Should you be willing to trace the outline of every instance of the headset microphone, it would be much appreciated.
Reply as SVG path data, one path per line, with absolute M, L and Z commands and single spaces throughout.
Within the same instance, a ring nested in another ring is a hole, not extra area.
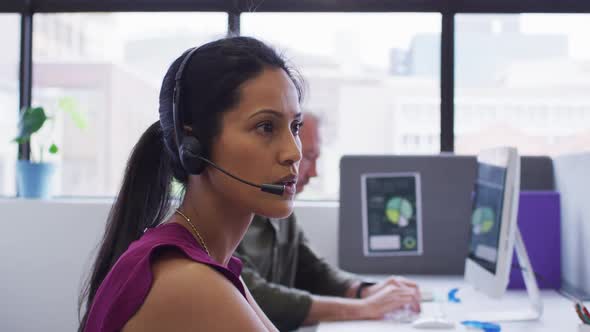
M 192 153 L 190 149 L 185 149 L 187 150 L 182 151 L 183 158 L 181 160 L 193 159 L 198 159 L 208 164 L 217 169 L 226 175 L 231 177 L 236 180 L 248 185 L 258 188 L 262 191 L 280 196 L 282 196 L 285 190 L 285 185 L 268 184 L 264 184 L 258 185 L 238 177 L 225 170 L 213 162 L 206 158 L 199 155 Z

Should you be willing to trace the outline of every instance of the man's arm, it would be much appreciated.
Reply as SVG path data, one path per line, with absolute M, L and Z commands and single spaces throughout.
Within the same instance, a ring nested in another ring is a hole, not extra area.
M 414 293 L 405 289 L 388 286 L 382 289 L 377 293 L 362 299 L 352 299 L 330 296 L 320 296 L 312 295 L 307 292 L 293 288 L 289 288 L 276 284 L 268 282 L 249 266 L 246 259 L 244 259 L 244 268 L 241 275 L 257 303 L 274 325 L 281 331 L 290 331 L 305 325 L 315 324 L 321 321 L 330 321 L 376 319 L 381 318 L 387 313 L 400 308 L 407 303 L 415 300 Z
M 405 281 L 395 282 L 396 278 L 390 278 L 386 281 L 363 289 L 360 295 L 360 299 L 356 298 L 358 288 L 361 283 L 359 278 L 352 274 L 348 273 L 330 265 L 317 255 L 311 247 L 303 232 L 299 229 L 299 254 L 296 281 L 296 287 L 308 290 L 314 294 L 309 312 L 305 320 L 304 325 L 314 324 L 323 321 L 357 320 L 368 319 L 381 319 L 387 313 L 409 305 L 416 311 L 419 311 L 419 293 L 415 287 L 406 287 Z
M 263 311 L 254 299 L 249 289 L 245 284 L 242 277 L 240 277 L 240 281 L 244 287 L 244 288 L 246 295 L 247 300 L 253 309 L 265 326 L 269 331 L 277 332 L 279 331 L 270 320 Z
M 396 287 L 391 285 L 387 285 L 376 293 L 361 299 L 352 299 L 339 297 L 325 296 L 313 296 L 311 307 L 309 313 L 304 322 L 304 325 L 314 324 L 323 321 L 362 320 L 380 319 L 384 318 L 386 314 L 399 309 L 416 302 L 418 298 L 414 289 Z
M 351 298 L 357 298 L 357 292 L 362 280 L 359 276 L 341 270 L 329 264 L 314 251 L 302 230 L 298 228 L 299 236 L 299 254 L 295 287 L 307 290 L 313 294 L 318 295 L 324 295 Z M 413 281 L 400 277 L 390 277 L 371 286 L 363 288 L 359 295 L 363 298 L 376 293 L 386 285 L 390 285 L 398 287 L 409 287 L 418 289 L 417 285 Z
M 311 294 L 305 291 L 287 287 L 266 281 L 257 271 L 255 267 L 250 263 L 246 257 L 236 255 L 241 258 L 244 264 L 241 275 L 245 284 L 246 284 L 256 302 L 266 315 L 280 331 L 287 331 L 296 329 L 301 326 L 308 315 L 311 306 L 312 298 Z
M 303 231 L 297 226 L 299 234 L 297 270 L 295 285 L 298 288 L 306 290 L 316 295 L 322 295 L 340 297 L 347 297 L 351 298 L 355 297 L 356 289 L 360 283 L 360 279 L 352 274 L 341 270 L 329 264 L 314 251 Z

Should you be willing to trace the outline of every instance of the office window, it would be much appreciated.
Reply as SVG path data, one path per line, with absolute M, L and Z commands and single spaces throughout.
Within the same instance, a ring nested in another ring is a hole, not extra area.
M 16 169 L 17 147 L 15 143 L 11 142 L 17 134 L 17 127 L 19 103 L 19 80 L 18 76 L 20 41 L 20 16 L 16 14 L 0 14 L 0 30 L 2 33 L 0 36 L 0 45 L 2 45 L 2 50 L 0 53 L 0 196 L 14 196 L 16 193 Z
M 473 154 L 484 148 L 501 145 L 513 145 L 519 148 L 520 154 L 537 155 L 557 155 L 590 150 L 590 45 L 587 34 L 590 29 L 590 14 L 567 14 L 475 15 L 456 15 L 456 49 L 455 150 L 462 154 Z
M 61 150 L 56 159 L 59 164 L 57 195 L 65 196 L 112 196 L 118 190 L 126 162 L 132 148 L 148 126 L 158 119 L 158 95 L 163 77 L 170 63 L 186 49 L 225 36 L 227 31 L 227 13 L 77 13 L 73 14 L 35 14 L 34 19 L 34 41 L 33 54 L 34 68 L 33 105 L 42 105 L 57 115 L 54 132 L 48 134 L 59 143 Z M 73 120 L 57 107 L 65 100 L 74 107 L 88 125 L 81 131 Z
M 246 13 L 241 16 L 241 33 L 267 41 L 284 53 L 302 73 L 308 85 L 307 93 L 303 108 L 319 115 L 322 120 L 322 152 L 318 164 L 319 177 L 312 180 L 299 199 L 337 199 L 339 191 L 339 161 L 342 155 L 350 154 L 435 153 L 439 151 L 439 140 L 429 140 L 428 136 L 440 136 L 440 96 L 439 92 L 441 15 L 437 14 L 327 13 Z

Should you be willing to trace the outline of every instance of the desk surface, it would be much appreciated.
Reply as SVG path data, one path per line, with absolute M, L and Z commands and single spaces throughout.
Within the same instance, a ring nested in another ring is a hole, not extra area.
M 419 283 L 422 288 L 429 289 L 434 292 L 437 302 L 431 302 L 423 303 L 423 315 L 432 315 L 441 308 L 449 319 L 456 322 L 455 328 L 437 331 L 482 331 L 478 330 L 467 329 L 458 322 L 467 319 L 468 314 L 476 312 L 498 310 L 523 309 L 528 308 L 529 302 L 528 296 L 525 290 L 509 290 L 501 300 L 491 299 L 484 294 L 478 293 L 460 277 L 430 277 L 420 276 L 411 278 Z M 539 321 L 517 322 L 500 322 L 502 332 L 576 332 L 580 321 L 574 311 L 572 302 L 557 292 L 550 290 L 543 290 L 542 294 L 544 309 L 543 314 Z M 410 332 L 427 331 L 413 328 L 411 324 L 407 324 L 388 321 L 351 321 L 347 322 L 322 323 L 316 328 L 317 332 L 380 331 Z M 448 291 L 453 288 L 459 288 L 457 295 L 462 303 L 451 303 L 446 300 Z

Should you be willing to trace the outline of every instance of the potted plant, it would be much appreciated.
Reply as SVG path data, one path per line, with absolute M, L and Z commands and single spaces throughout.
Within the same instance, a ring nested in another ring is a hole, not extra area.
M 87 128 L 87 121 L 83 113 L 79 111 L 74 99 L 69 97 L 58 99 L 56 110 L 53 115 L 48 115 L 44 107 L 31 107 L 23 108 L 20 115 L 18 127 L 19 127 L 18 135 L 13 141 L 20 144 L 29 142 L 31 147 L 30 160 L 17 160 L 17 183 L 20 196 L 26 198 L 49 198 L 51 195 L 51 186 L 56 169 L 56 163 L 49 160 L 48 155 L 56 155 L 59 151 L 54 135 L 56 117 L 58 112 L 64 113 L 70 117 L 75 125 L 81 130 Z

